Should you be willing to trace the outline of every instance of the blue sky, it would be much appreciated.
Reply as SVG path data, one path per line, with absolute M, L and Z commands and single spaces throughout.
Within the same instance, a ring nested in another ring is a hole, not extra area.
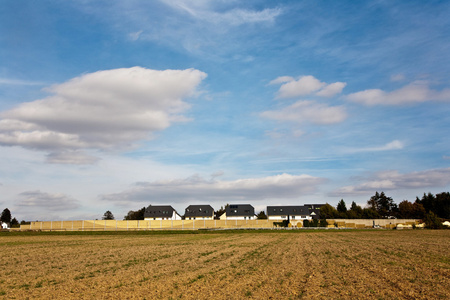
M 251 203 L 259 212 L 269 205 L 319 203 L 337 204 L 340 199 L 364 205 L 376 191 L 383 191 L 398 203 L 405 199 L 412 201 L 425 192 L 440 193 L 450 189 L 450 142 L 448 138 L 450 123 L 450 33 L 450 3 L 445 1 L 192 1 L 3 1 L 0 6 L 0 173 L 1 207 L 8 207 L 19 220 L 60 220 L 100 218 L 107 209 L 120 219 L 129 211 L 153 204 L 172 204 L 181 214 L 189 204 L 207 203 L 218 209 L 227 203 Z

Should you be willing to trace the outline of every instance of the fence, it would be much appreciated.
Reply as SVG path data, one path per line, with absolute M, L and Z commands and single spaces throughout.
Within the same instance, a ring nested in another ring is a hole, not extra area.
M 38 221 L 32 222 L 28 225 L 21 225 L 20 230 L 64 231 L 97 231 L 142 230 L 187 230 L 210 229 L 224 229 L 261 228 L 274 228 L 273 222 L 278 222 L 283 220 L 78 220 L 76 221 Z M 408 225 L 419 224 L 419 220 L 411 219 L 337 219 L 335 220 L 327 220 L 328 227 L 349 228 L 370 228 L 374 225 L 384 228 L 394 228 L 399 224 Z M 296 227 L 302 227 L 302 221 L 290 223 Z
M 21 225 L 19 230 L 65 231 L 93 231 L 138 230 L 153 230 L 157 229 L 174 230 L 188 230 L 209 229 L 258 228 L 273 228 L 273 220 L 78 220 L 76 221 L 40 221 L 32 222 L 28 225 Z

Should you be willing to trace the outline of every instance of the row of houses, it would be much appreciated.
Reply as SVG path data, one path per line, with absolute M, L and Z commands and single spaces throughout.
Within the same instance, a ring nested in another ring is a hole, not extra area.
M 320 208 L 325 204 L 306 204 L 302 206 L 267 206 L 266 210 L 268 219 L 279 220 L 297 220 L 320 219 Z M 249 204 L 232 204 L 225 207 L 225 212 L 218 218 L 222 220 L 251 220 L 256 219 L 255 211 L 253 206 Z M 158 206 L 150 205 L 145 209 L 144 218 L 146 220 L 181 220 L 182 218 L 171 205 Z M 191 220 L 201 219 L 208 220 L 214 219 L 214 209 L 209 205 L 189 205 L 185 210 L 184 219 Z

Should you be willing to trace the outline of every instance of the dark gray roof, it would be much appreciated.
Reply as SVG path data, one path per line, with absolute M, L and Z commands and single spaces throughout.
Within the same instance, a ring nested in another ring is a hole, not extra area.
M 145 210 L 144 214 L 144 218 L 172 218 L 174 210 L 171 206 L 167 205 L 159 206 L 155 206 L 149 205 Z
M 289 216 L 296 215 L 309 216 L 310 212 L 306 206 L 267 206 L 267 216 L 268 216 L 291 215 Z
M 185 217 L 213 217 L 214 215 L 214 209 L 209 205 L 189 205 L 185 210 Z
M 306 204 L 303 206 L 307 207 L 310 213 L 313 217 L 313 219 L 319 219 L 320 217 L 320 208 L 326 204 Z
M 253 206 L 249 204 L 231 204 L 226 207 L 226 215 L 227 217 L 236 216 L 253 216 L 255 215 Z

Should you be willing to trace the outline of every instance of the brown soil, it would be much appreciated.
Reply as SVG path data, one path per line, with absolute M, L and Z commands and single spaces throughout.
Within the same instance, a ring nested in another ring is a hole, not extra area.
M 364 231 L 346 231 L 288 232 L 282 231 L 222 233 L 137 235 L 62 235 L 0 236 L 0 298 L 9 299 L 63 299 L 179 299 L 293 299 L 297 298 L 338 299 L 450 299 L 450 231 L 408 230 L 368 230 Z

